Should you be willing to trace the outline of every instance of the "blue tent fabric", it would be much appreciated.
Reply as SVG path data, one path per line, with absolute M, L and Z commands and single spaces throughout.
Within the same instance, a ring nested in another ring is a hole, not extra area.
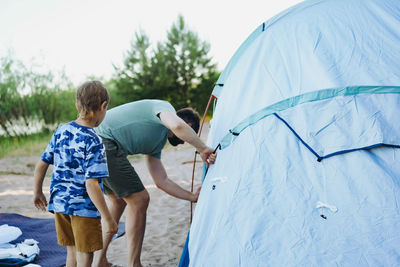
M 222 87 L 216 86 L 214 93 L 219 97 L 212 121 L 219 121 L 213 125 L 213 142 L 217 142 L 241 121 L 262 109 L 286 99 L 290 99 L 311 92 L 316 92 L 331 88 L 345 88 L 351 86 L 395 86 L 400 84 L 399 77 L 400 67 L 396 60 L 400 57 L 398 47 L 398 29 L 400 28 L 399 7 L 396 0 L 372 1 L 317 0 L 319 1 L 305 1 L 278 15 L 266 22 L 266 29 L 244 43 L 231 59 L 217 82 L 225 85 Z M 233 105 L 241 108 L 234 112 L 235 116 L 226 117 L 226 112 L 231 111 Z M 218 145 L 213 143 L 212 148 Z
M 15 226 L 20 228 L 22 232 L 22 236 L 10 243 L 17 243 L 22 242 L 26 239 L 34 239 L 39 242 L 40 252 L 34 263 L 41 265 L 43 267 L 53 267 L 64 266 L 67 252 L 65 247 L 58 245 L 54 219 L 32 218 L 12 213 L 0 213 L 0 225 L 7 224 L 10 226 Z M 119 230 L 116 237 L 122 236 L 125 232 L 125 226 L 122 221 L 119 225 Z
M 187 237 L 182 253 L 182 255 L 180 259 L 178 267 L 183 267 L 188 266 L 190 261 L 189 256 L 188 250 L 189 236 L 190 233 L 188 233 Z
M 220 146 L 216 163 L 207 169 L 183 256 L 190 261 L 185 266 L 398 266 L 400 262 L 400 163 L 400 125 L 397 118 L 400 113 L 400 6 L 398 0 L 308 0 L 292 7 L 261 24 L 242 44 L 222 73 L 213 92 L 218 99 L 210 125 L 207 143 L 212 147 Z
M 305 103 L 332 99 L 329 101 L 336 101 L 338 96 L 352 96 L 356 97 L 360 94 L 400 94 L 400 87 L 396 86 L 359 86 L 353 87 L 331 89 L 327 89 L 308 93 L 284 100 L 262 109 L 249 116 L 234 127 L 223 137 L 219 144 L 224 148 L 230 145 L 233 141 L 240 133 L 242 131 L 249 126 L 256 123 L 260 120 L 277 112 L 292 108 Z M 326 101 L 321 101 L 325 106 Z M 336 108 L 339 108 L 336 104 Z M 395 115 L 395 112 L 391 113 Z

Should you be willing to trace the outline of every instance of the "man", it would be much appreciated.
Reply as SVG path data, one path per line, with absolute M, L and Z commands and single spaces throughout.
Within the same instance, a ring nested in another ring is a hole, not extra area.
M 148 169 L 157 187 L 177 198 L 195 202 L 198 198 L 200 189 L 194 194 L 184 189 L 169 179 L 161 160 L 161 152 L 167 140 L 174 146 L 187 142 L 194 146 L 207 166 L 215 161 L 216 156 L 211 148 L 207 147 L 196 134 L 199 128 L 199 115 L 190 108 L 180 110 L 176 112 L 172 105 L 166 101 L 158 100 L 141 100 L 116 107 L 108 111 L 104 120 L 96 131 L 102 138 L 105 146 L 110 177 L 104 181 L 104 191 L 111 201 L 110 208 L 111 213 L 117 223 L 125 209 L 127 210 L 125 223 L 128 252 L 128 266 L 141 266 L 140 258 L 146 223 L 146 213 L 149 202 L 149 195 L 135 171 L 127 159 L 127 155 L 138 154 L 146 155 Z M 97 266 L 110 266 L 105 257 L 110 240 L 105 240 L 104 248 L 96 258 Z

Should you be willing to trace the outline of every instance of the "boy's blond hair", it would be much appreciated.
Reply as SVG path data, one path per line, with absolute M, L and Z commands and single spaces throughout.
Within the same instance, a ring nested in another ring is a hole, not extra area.
M 94 113 L 100 109 L 102 103 L 105 102 L 109 103 L 109 95 L 106 89 L 103 84 L 99 81 L 87 81 L 78 88 L 76 95 L 76 105 L 80 116 L 84 118 L 88 118 L 92 117 Z

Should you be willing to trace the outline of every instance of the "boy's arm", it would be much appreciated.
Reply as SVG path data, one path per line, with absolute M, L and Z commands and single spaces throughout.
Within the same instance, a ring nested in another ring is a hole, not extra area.
M 36 207 L 37 208 L 43 211 L 46 211 L 47 203 L 46 197 L 45 196 L 42 191 L 43 183 L 49 164 L 41 160 L 39 160 L 36 165 L 35 167 L 34 176 L 34 195 L 33 202 Z
M 170 195 L 180 199 L 188 200 L 189 201 L 196 202 L 200 193 L 200 189 L 194 194 L 184 189 L 174 182 L 168 178 L 164 167 L 160 159 L 147 155 L 147 166 L 152 177 L 157 187 Z
M 110 212 L 107 206 L 97 178 L 89 178 L 91 179 L 87 179 L 85 185 L 86 185 L 86 189 L 90 198 L 100 213 L 102 218 L 103 219 L 105 223 L 104 227 L 105 231 L 104 231 L 107 235 L 107 236 L 111 238 L 118 231 L 118 227 Z

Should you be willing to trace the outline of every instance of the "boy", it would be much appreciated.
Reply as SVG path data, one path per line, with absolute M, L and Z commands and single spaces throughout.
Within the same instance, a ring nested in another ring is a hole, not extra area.
M 76 120 L 62 125 L 55 131 L 44 153 L 35 168 L 34 199 L 34 205 L 39 209 L 46 211 L 47 201 L 42 191 L 42 184 L 49 164 L 53 164 L 53 171 L 50 189 L 50 197 L 47 209 L 54 214 L 58 243 L 63 246 L 67 246 L 67 252 L 66 267 L 85 266 L 90 267 L 93 260 L 93 252 L 102 249 L 103 244 L 101 218 L 103 219 L 105 232 L 104 241 L 112 238 L 118 228 L 107 207 L 102 191 L 102 178 L 107 177 L 108 173 L 105 151 L 102 141 L 97 135 L 93 128 L 98 126 L 104 119 L 109 101 L 109 96 L 105 87 L 98 81 L 85 82 L 78 90 L 76 97 L 76 107 L 79 114 Z

